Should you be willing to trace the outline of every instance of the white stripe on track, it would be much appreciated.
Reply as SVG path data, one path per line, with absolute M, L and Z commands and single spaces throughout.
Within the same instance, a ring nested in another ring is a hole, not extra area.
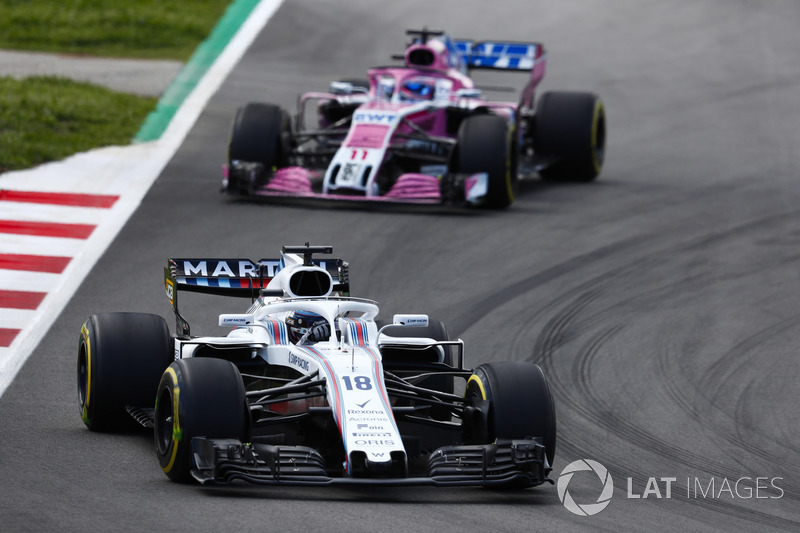
M 50 292 L 57 287 L 61 274 L 23 271 L 0 269 L 0 290 L 22 291 L 43 292 Z M 3 310 L 3 315 L 10 314 Z
M 4 312 L 0 314 L 0 328 L 17 329 L 23 329 L 32 319 L 37 312 L 33 310 L 17 310 L 13 313 L 8 313 L 4 308 Z M 0 353 L 1 355 L 3 350 L 8 350 L 8 348 L 0 348 Z
M 0 252 L 9 254 L 51 256 L 60 257 L 73 257 L 77 250 L 81 249 L 85 244 L 85 240 L 81 239 L 24 235 L 10 234 L 0 234 Z M 0 272 L 0 280 L 2 280 L 2 275 Z
M 0 220 L 7 220 L 41 222 L 72 224 L 85 224 L 98 225 L 107 215 L 109 208 L 100 208 L 78 207 L 57 205 L 2 201 L 0 205 Z

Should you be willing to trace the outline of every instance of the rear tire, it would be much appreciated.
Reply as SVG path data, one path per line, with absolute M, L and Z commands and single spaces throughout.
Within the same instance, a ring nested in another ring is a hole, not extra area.
M 463 120 L 459 128 L 457 140 L 457 171 L 463 174 L 474 174 L 484 172 L 488 174 L 488 185 L 487 206 L 494 209 L 502 209 L 508 207 L 515 199 L 518 178 L 517 173 L 517 142 L 515 129 L 503 117 L 487 114 L 469 116 Z
M 243 381 L 237 367 L 228 360 L 209 358 L 190 358 L 175 361 L 165 371 L 158 386 L 155 413 L 155 429 L 154 434 L 156 453 L 162 469 L 172 481 L 187 483 L 192 481 L 192 438 L 202 436 L 213 438 L 234 438 L 246 443 L 249 417 Z
M 131 419 L 125 411 L 125 405 L 152 408 L 160 376 L 172 360 L 171 337 L 166 323 L 162 317 L 150 314 L 132 313 L 107 313 L 90 316 L 82 326 L 79 339 L 77 367 L 77 378 L 80 412 L 84 424 L 92 431 L 104 431 L 123 428 Z
M 596 94 L 577 92 L 546 92 L 538 100 L 534 121 L 534 151 L 537 158 L 551 160 L 551 164 L 539 171 L 540 176 L 545 180 L 584 182 L 592 181 L 601 173 L 605 152 L 606 125 L 605 110 L 602 100 Z
M 290 118 L 288 112 L 276 105 L 259 103 L 250 103 L 237 110 L 229 143 L 228 158 L 229 170 L 233 161 L 259 163 L 263 165 L 265 172 L 263 176 L 264 180 L 272 175 L 274 170 L 281 167 L 287 166 L 291 140 Z M 229 183 L 228 189 L 237 192 L 247 192 L 247 184 Z M 265 185 L 263 183 L 255 183 L 256 187 Z
M 542 437 L 548 463 L 552 468 L 556 445 L 556 418 L 555 407 L 549 385 L 540 367 L 533 363 L 510 361 L 483 364 L 477 367 L 468 381 L 465 397 L 475 403 L 479 401 L 489 401 L 487 425 L 488 442 L 493 442 L 498 438 L 512 439 L 530 437 Z

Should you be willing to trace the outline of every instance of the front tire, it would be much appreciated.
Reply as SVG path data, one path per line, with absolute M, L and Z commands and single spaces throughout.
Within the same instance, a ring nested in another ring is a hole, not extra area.
M 192 481 L 192 438 L 202 436 L 213 438 L 234 438 L 246 443 L 249 417 L 243 380 L 236 366 L 228 360 L 209 358 L 190 358 L 176 361 L 165 370 L 159 384 L 156 400 L 154 437 L 157 457 L 163 470 L 172 481 L 187 483 Z
M 137 313 L 104 313 L 90 316 L 82 326 L 79 339 L 77 367 L 77 378 L 80 412 L 84 424 L 92 431 L 106 431 L 120 428 L 130 419 L 125 411 L 125 406 L 132 406 L 152 408 L 160 376 L 172 359 L 170 334 L 164 318 L 156 315 Z
M 238 109 L 233 123 L 228 152 L 228 165 L 229 171 L 233 166 L 233 162 L 260 163 L 264 168 L 263 178 L 267 178 L 272 175 L 275 169 L 287 166 L 291 140 L 290 118 L 288 112 L 276 105 L 259 103 L 249 103 L 245 106 Z M 228 189 L 234 192 L 246 193 L 250 184 L 238 183 L 229 183 Z M 256 187 L 265 185 L 263 183 L 255 183 Z
M 486 434 L 487 442 L 494 442 L 497 438 L 510 439 L 530 437 L 542 437 L 548 463 L 552 468 L 556 446 L 556 418 L 555 407 L 549 385 L 539 365 L 526 362 L 511 361 L 489 363 L 478 366 L 468 380 L 465 396 L 473 405 L 488 401 L 488 412 Z
M 601 172 L 605 154 L 606 123 L 604 103 L 596 94 L 579 92 L 547 92 L 542 95 L 537 104 L 534 120 L 534 151 L 537 159 L 550 161 L 548 165 L 539 171 L 540 176 L 546 180 L 584 182 L 593 181 Z
M 517 173 L 517 142 L 515 130 L 503 117 L 487 114 L 470 116 L 463 120 L 459 128 L 457 140 L 457 172 L 464 174 L 474 174 L 484 172 L 488 174 L 488 183 L 487 206 L 494 209 L 502 209 L 508 207 L 515 199 L 518 178 Z

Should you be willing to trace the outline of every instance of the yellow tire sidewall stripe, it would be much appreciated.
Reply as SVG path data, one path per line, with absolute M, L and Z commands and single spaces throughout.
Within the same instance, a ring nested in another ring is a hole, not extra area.
M 87 372 L 85 396 L 81 414 L 83 421 L 88 423 L 88 408 L 90 404 L 92 375 L 91 375 L 92 361 L 90 339 L 86 321 L 81 328 L 81 335 L 86 347 L 86 372 Z
M 176 372 L 172 367 L 168 367 L 164 373 L 169 375 L 172 381 L 173 418 L 172 437 L 172 452 L 168 464 L 162 468 L 164 472 L 169 473 L 172 469 L 174 465 L 178 451 L 180 441 L 182 436 L 182 432 L 180 428 L 179 411 L 179 403 L 180 389 L 178 385 L 178 381 Z
M 595 172 L 599 174 L 602 169 L 600 162 L 598 159 L 597 148 L 597 137 L 600 119 L 600 115 L 605 116 L 603 100 L 597 99 L 595 104 L 592 122 L 591 139 L 591 143 L 592 159 Z
M 506 183 L 509 202 L 513 202 L 515 199 L 513 188 L 513 182 L 517 177 L 516 175 L 512 175 L 513 150 L 514 148 L 512 143 L 516 142 L 515 134 L 516 128 L 511 127 L 509 131 L 507 143 L 506 172 Z
M 488 400 L 486 390 L 482 381 L 477 375 L 473 374 L 468 380 L 467 385 L 467 389 L 469 386 L 469 384 L 474 382 L 478 387 L 481 393 L 482 400 Z

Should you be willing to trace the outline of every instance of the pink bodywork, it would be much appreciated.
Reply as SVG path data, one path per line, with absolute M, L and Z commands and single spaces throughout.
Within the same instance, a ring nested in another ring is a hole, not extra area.
M 447 132 L 447 116 L 443 104 L 470 108 L 479 106 L 491 109 L 495 114 L 515 120 L 519 102 L 491 102 L 458 93 L 463 89 L 475 89 L 474 81 L 466 74 L 467 68 L 458 56 L 452 56 L 441 41 L 431 41 L 424 44 L 411 45 L 406 51 L 406 63 L 410 65 L 409 55 L 420 50 L 432 52 L 433 62 L 426 68 L 393 67 L 373 68 L 368 71 L 370 89 L 367 95 L 342 95 L 314 92 L 304 94 L 300 99 L 298 123 L 303 125 L 306 102 L 337 100 L 345 102 L 362 102 L 355 113 L 367 112 L 400 114 L 410 106 L 417 105 L 425 101 L 401 102 L 396 99 L 388 101 L 378 93 L 380 79 L 394 79 L 394 88 L 400 88 L 407 79 L 422 77 L 434 80 L 447 80 L 451 85 L 446 99 L 432 98 L 430 108 L 404 115 L 404 120 L 396 128 L 391 125 L 376 123 L 355 123 L 349 130 L 342 146 L 353 149 L 352 161 L 358 159 L 358 149 L 371 150 L 388 148 L 395 134 L 413 134 L 416 130 L 406 121 L 422 127 L 429 135 L 442 137 L 453 136 Z M 271 196 L 336 199 L 354 201 L 404 202 L 426 204 L 438 204 L 442 201 L 438 177 L 414 173 L 401 175 L 387 193 L 381 196 L 315 193 L 311 182 L 315 174 L 303 167 L 280 168 L 265 187 L 255 192 L 256 195 Z M 521 107 L 533 107 L 535 89 L 544 76 L 545 64 L 544 48 L 538 45 L 530 78 L 521 94 Z M 466 196 L 477 182 L 475 177 L 465 179 L 464 186 Z
M 374 197 L 345 195 L 341 194 L 322 194 L 313 192 L 311 181 L 312 174 L 309 170 L 299 167 L 287 167 L 276 171 L 275 176 L 263 189 L 256 191 L 257 195 L 282 197 L 291 196 L 301 198 L 323 198 L 331 200 L 362 201 L 407 202 L 423 204 L 441 204 L 441 197 L 438 178 L 423 174 L 410 173 L 400 176 L 388 193 L 383 196 Z

